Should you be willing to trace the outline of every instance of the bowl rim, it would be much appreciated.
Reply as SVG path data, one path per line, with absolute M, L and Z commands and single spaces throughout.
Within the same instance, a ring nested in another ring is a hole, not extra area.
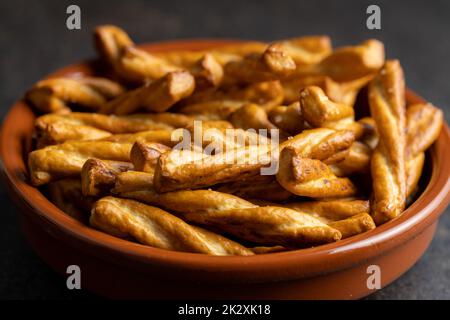
M 0 151 L 1 167 L 10 192 L 18 199 L 21 205 L 26 207 L 25 213 L 51 232 L 72 244 L 82 242 L 85 249 L 92 253 L 97 252 L 108 259 L 117 254 L 145 264 L 169 266 L 192 270 L 199 270 L 211 272 L 243 272 L 250 275 L 256 270 L 265 278 L 273 278 L 273 272 L 282 266 L 284 270 L 292 270 L 296 277 L 303 277 L 321 274 L 330 271 L 330 267 L 343 269 L 384 253 L 390 250 L 418 234 L 435 221 L 447 206 L 450 200 L 450 151 L 445 149 L 450 143 L 450 130 L 445 123 L 437 140 L 429 150 L 432 170 L 428 185 L 416 201 L 408 207 L 401 216 L 371 231 L 332 243 L 310 248 L 251 256 L 233 256 L 221 257 L 195 253 L 176 252 L 152 247 L 117 238 L 92 228 L 79 222 L 63 212 L 54 205 L 36 188 L 27 183 L 27 168 L 22 152 L 24 148 L 24 138 L 29 138 L 35 116 L 31 108 L 24 101 L 18 100 L 12 107 L 4 119 L 0 135 Z M 195 39 L 150 43 L 139 47 L 153 52 L 175 50 L 200 50 L 240 42 L 245 40 Z M 92 74 L 91 62 L 81 62 L 59 69 L 49 75 L 51 77 L 77 73 Z M 425 101 L 411 91 L 407 89 L 407 99 L 411 104 Z

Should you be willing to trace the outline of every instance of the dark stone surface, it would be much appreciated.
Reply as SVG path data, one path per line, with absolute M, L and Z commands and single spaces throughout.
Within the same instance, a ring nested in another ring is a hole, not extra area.
M 385 42 L 388 57 L 400 59 L 405 70 L 407 85 L 444 110 L 449 121 L 450 93 L 449 89 L 450 57 L 450 1 L 443 1 L 231 1 L 76 1 L 26 1 L 22 0 L 6 1 L 0 3 L 0 114 L 3 119 L 10 106 L 30 85 L 51 71 L 68 64 L 95 55 L 91 43 L 91 30 L 97 24 L 112 23 L 124 27 L 137 42 L 146 42 L 184 38 L 237 38 L 269 40 L 309 34 L 330 34 L 335 45 L 352 44 L 372 36 Z M 21 235 L 14 208 L 1 186 L 0 198 L 2 229 L 0 233 L 0 298 L 37 299 L 45 298 L 66 299 L 87 299 L 95 296 L 85 292 L 71 292 L 65 288 L 65 280 L 54 273 L 33 253 Z M 436 236 L 426 254 L 410 271 L 388 287 L 372 295 L 369 299 L 450 299 L 450 218 L 448 209 L 441 219 Z M 65 28 L 66 6 L 77 3 L 82 9 L 82 31 L 70 31 Z M 366 7 L 374 3 L 380 5 L 382 13 L 382 31 L 372 31 L 365 29 Z

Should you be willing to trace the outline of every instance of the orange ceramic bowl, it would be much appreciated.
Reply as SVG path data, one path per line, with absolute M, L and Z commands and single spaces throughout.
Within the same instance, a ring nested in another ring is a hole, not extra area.
M 417 200 L 399 217 L 371 231 L 334 243 L 306 249 L 245 257 L 220 257 L 163 250 L 119 239 L 86 226 L 66 215 L 51 203 L 40 191 L 29 184 L 27 178 L 26 158 L 29 151 L 35 116 L 29 105 L 20 101 L 13 106 L 4 121 L 0 137 L 0 152 L 3 176 L 12 199 L 17 204 L 23 230 L 34 249 L 56 271 L 65 274 L 67 267 L 74 264 L 81 267 L 82 287 L 107 297 L 122 298 L 151 298 L 192 299 L 196 298 L 267 299 L 351 299 L 363 297 L 373 292 L 367 285 L 369 265 L 379 265 L 381 272 L 381 285 L 386 286 L 410 268 L 422 255 L 431 241 L 435 232 L 439 216 L 447 206 L 450 199 L 450 152 L 448 148 L 450 141 L 449 128 L 445 125 L 437 141 L 427 153 L 427 158 L 429 179 Z M 150 44 L 142 48 L 152 51 L 205 49 L 225 44 L 230 41 L 196 40 Z M 94 72 L 93 63 L 81 63 L 64 68 L 53 74 L 58 76 L 76 73 L 90 74 Z M 422 102 L 421 98 L 408 91 L 407 98 L 409 103 Z

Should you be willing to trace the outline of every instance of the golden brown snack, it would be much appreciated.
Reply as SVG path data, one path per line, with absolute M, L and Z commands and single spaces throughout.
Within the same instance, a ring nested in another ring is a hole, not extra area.
M 97 159 L 88 159 L 84 164 L 81 170 L 81 188 L 83 196 L 91 196 L 98 197 L 109 193 L 109 191 L 115 186 L 115 178 L 118 173 L 134 169 L 133 168 L 133 164 L 126 162 L 118 162 L 104 161 Z
M 372 155 L 371 168 L 371 172 L 373 181 L 374 201 L 372 207 L 372 215 L 376 223 L 380 224 L 398 216 L 403 212 L 405 205 L 406 188 L 405 161 L 405 87 L 403 73 L 400 63 L 396 60 L 388 60 L 369 86 L 369 101 L 371 114 L 376 124 L 378 134 L 380 139 L 378 144 Z
M 105 61 L 110 65 L 118 76 L 127 81 L 135 83 L 143 83 L 147 80 L 157 79 L 163 76 L 169 72 L 179 71 L 180 68 L 172 64 L 168 63 L 162 59 L 145 51 L 135 48 L 134 43 L 130 38 L 125 31 L 118 27 L 111 25 L 104 25 L 96 28 L 94 36 L 96 46 L 100 56 Z
M 89 218 L 90 211 L 95 200 L 92 198 L 83 196 L 81 190 L 81 183 L 79 179 L 64 179 L 48 184 L 48 194 L 51 202 L 64 212 L 70 216 L 83 223 L 87 223 Z
M 346 82 L 356 80 L 377 72 L 383 65 L 385 57 L 384 54 L 384 45 L 379 41 L 374 39 L 370 39 L 358 45 L 338 48 L 331 54 L 322 60 L 318 64 L 305 66 L 302 68 L 297 68 L 294 76 L 302 75 L 303 76 L 326 76 L 338 82 Z
M 365 144 L 357 141 L 355 141 L 349 149 L 349 151 L 346 155 L 344 160 L 331 165 L 330 166 L 331 169 L 336 176 L 341 177 L 347 176 L 358 173 L 370 173 L 370 161 L 372 153 L 372 149 Z
M 154 182 L 155 188 L 158 192 L 164 192 L 185 189 L 193 189 L 243 179 L 244 177 L 255 176 L 259 174 L 261 168 L 271 163 L 271 147 L 268 145 L 252 145 L 254 146 L 244 147 L 233 149 L 214 155 L 208 155 L 199 152 L 187 150 L 173 150 L 163 154 L 159 157 L 155 172 Z
M 136 133 L 128 134 L 119 134 L 111 135 L 105 138 L 101 139 L 101 141 L 105 141 L 123 143 L 128 143 L 132 144 L 138 141 L 145 143 L 150 142 L 160 143 L 168 146 L 172 146 L 178 143 L 178 140 L 172 140 L 172 131 L 164 130 L 152 130 L 148 131 L 144 131 Z
M 243 87 L 234 87 L 218 90 L 207 90 L 194 94 L 183 101 L 183 106 L 177 111 L 187 114 L 197 114 L 202 115 L 211 119 L 225 119 L 233 112 L 248 103 L 255 103 L 267 111 L 276 106 L 281 104 L 283 100 L 283 90 L 279 81 L 268 81 L 253 84 Z
M 342 239 L 343 239 L 359 234 L 375 229 L 376 227 L 375 223 L 373 219 L 370 214 L 366 213 L 361 213 L 354 216 L 347 218 L 343 220 L 335 221 L 328 224 L 331 227 L 339 231 L 342 235 Z
M 333 102 L 326 96 L 322 89 L 316 86 L 309 86 L 301 90 L 300 97 L 300 104 L 303 118 L 307 121 L 310 126 L 314 128 L 329 128 L 339 130 L 345 129 L 354 132 L 356 140 L 363 134 L 364 128 L 360 123 L 354 121 L 354 109 L 350 106 L 345 104 Z
M 187 213 L 182 216 L 187 220 L 199 224 L 217 229 L 245 240 L 268 245 L 279 245 L 291 247 L 298 247 L 333 242 L 339 240 L 341 236 L 340 232 L 335 229 L 329 227 L 311 216 L 287 208 L 266 206 L 268 207 L 257 207 L 241 209 L 232 209 L 224 211 L 217 211 L 206 214 L 197 212 Z
M 188 69 L 202 58 L 205 54 L 211 54 L 218 63 L 223 67 L 229 62 L 239 60 L 250 54 L 262 54 L 267 47 L 266 43 L 251 41 L 243 41 L 237 44 L 229 44 L 221 45 L 206 51 L 201 50 L 199 51 L 179 51 L 157 52 L 152 54 L 162 59 L 168 63 Z
M 230 61 L 225 67 L 225 76 L 229 78 L 231 82 L 250 83 L 277 80 L 295 71 L 296 67 L 294 60 L 277 45 L 273 44 L 268 47 L 262 55 L 256 54 L 247 56 L 243 59 L 239 61 Z
M 131 237 L 144 244 L 159 248 L 178 251 L 201 253 L 213 255 L 253 255 L 252 251 L 235 242 L 224 237 L 198 227 L 192 226 L 167 212 L 155 207 L 149 206 L 132 200 L 115 198 L 109 196 L 101 199 L 95 203 L 90 220 L 91 225 L 99 229 L 116 236 L 123 237 Z
M 279 245 L 302 246 L 309 244 L 325 243 L 335 241 L 341 237 L 339 232 L 327 226 L 311 216 L 287 208 L 277 207 L 259 207 L 245 200 L 229 194 L 208 190 L 187 190 L 162 193 L 157 193 L 151 186 L 151 182 L 140 177 L 135 178 L 130 172 L 118 174 L 115 191 L 120 197 L 131 198 L 150 204 L 156 205 L 172 212 L 179 213 L 187 221 L 201 224 L 213 229 L 229 233 L 242 239 L 268 245 Z M 135 184 L 132 180 L 139 180 L 141 190 L 133 189 Z
M 137 114 L 126 116 L 105 115 L 94 113 L 86 113 L 72 112 L 67 114 L 57 114 L 53 113 L 44 115 L 36 119 L 35 126 L 38 143 L 38 148 L 67 141 L 76 140 L 91 140 L 107 138 L 113 134 L 130 133 L 152 130 L 172 130 L 173 128 L 184 127 L 193 122 L 193 117 L 171 113 L 149 114 Z
M 257 176 L 223 184 L 219 188 L 215 189 L 220 192 L 229 193 L 245 199 L 255 199 L 271 201 L 284 201 L 290 198 L 292 195 L 289 191 L 285 190 L 276 180 L 274 176 L 266 175 L 259 175 Z
M 130 159 L 133 164 L 134 170 L 139 171 L 154 173 L 158 160 L 161 154 L 168 152 L 171 148 L 161 144 L 157 143 L 144 143 L 139 141 L 134 143 L 130 153 Z
M 410 196 L 416 187 L 420 178 L 425 159 L 424 151 L 430 147 L 437 138 L 441 130 L 443 123 L 443 112 L 430 104 L 416 104 L 408 107 L 406 111 L 406 126 L 407 124 L 406 140 L 406 197 Z
M 183 71 L 169 72 L 164 77 L 144 85 L 134 90 L 130 91 L 103 105 L 100 111 L 101 113 L 123 115 L 135 112 L 142 107 L 149 111 L 158 112 L 164 112 L 177 102 L 189 96 L 193 93 L 195 86 L 195 82 L 193 77 L 189 72 Z
M 28 159 L 28 165 L 31 183 L 35 186 L 39 186 L 50 182 L 65 178 L 79 177 L 83 164 L 90 158 L 97 158 L 103 160 L 108 160 L 125 162 L 129 162 L 129 156 L 132 145 L 131 143 L 119 143 L 103 141 L 76 141 L 72 142 L 68 142 L 58 145 L 50 146 L 30 152 Z
M 319 160 L 307 158 L 303 158 L 295 148 L 287 147 L 281 150 L 279 165 L 279 169 L 276 177 L 278 182 L 287 190 L 296 195 L 318 198 L 343 197 L 356 195 L 357 189 L 348 178 L 340 178 L 336 177 L 329 167 L 324 163 Z
M 273 44 L 282 51 L 289 55 L 296 64 L 298 66 L 309 65 L 318 63 L 322 60 L 327 56 L 332 53 L 332 49 L 330 37 L 321 35 L 323 36 L 308 36 L 296 38 L 292 38 L 284 40 L 274 42 Z
M 72 106 L 76 105 L 92 111 L 96 111 L 104 104 L 108 101 L 124 93 L 124 88 L 117 83 L 105 78 L 100 78 L 88 77 L 86 78 L 53 78 L 40 81 L 31 88 L 26 94 L 26 99 L 31 102 L 38 111 L 45 113 L 55 112 L 62 113 L 70 112 Z
M 296 150 L 299 155 L 305 158 L 317 159 L 324 161 L 332 159 L 338 161 L 343 160 L 339 157 L 336 157 L 336 154 L 346 151 L 351 147 L 355 139 L 355 135 L 352 131 L 344 130 L 336 130 L 324 128 L 313 129 L 305 130 L 301 133 L 282 143 L 280 149 L 291 147 Z M 328 161 L 328 164 L 332 164 L 334 161 Z
M 353 216 L 364 213 L 368 213 L 370 210 L 370 206 L 369 201 L 364 200 L 344 199 L 340 199 L 338 200 L 308 201 L 287 203 L 285 206 L 295 210 L 309 214 L 327 224 L 331 222 L 346 219 Z

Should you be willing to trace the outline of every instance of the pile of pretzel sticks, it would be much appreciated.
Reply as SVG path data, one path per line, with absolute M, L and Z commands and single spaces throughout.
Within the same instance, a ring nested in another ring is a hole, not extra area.
M 26 99 L 40 115 L 35 122 L 36 148 L 28 156 L 29 176 L 32 185 L 43 188 L 52 202 L 67 214 L 111 235 L 163 249 L 217 255 L 250 255 L 303 248 L 333 242 L 369 231 L 401 214 L 417 192 L 427 149 L 437 139 L 443 123 L 443 112 L 428 103 L 406 106 L 404 75 L 398 60 L 385 60 L 383 43 L 371 39 L 357 45 L 333 49 L 327 36 L 313 36 L 277 41 L 270 44 L 249 42 L 221 46 L 205 51 L 148 52 L 138 48 L 123 29 L 106 24 L 95 29 L 95 41 L 104 73 L 98 76 L 75 76 L 42 80 L 27 92 Z M 181 141 L 175 137 L 201 141 L 190 148 L 179 148 Z M 365 105 L 370 106 L 366 116 L 358 116 Z M 230 130 L 237 139 L 229 139 Z M 203 129 L 198 133 L 199 123 Z

